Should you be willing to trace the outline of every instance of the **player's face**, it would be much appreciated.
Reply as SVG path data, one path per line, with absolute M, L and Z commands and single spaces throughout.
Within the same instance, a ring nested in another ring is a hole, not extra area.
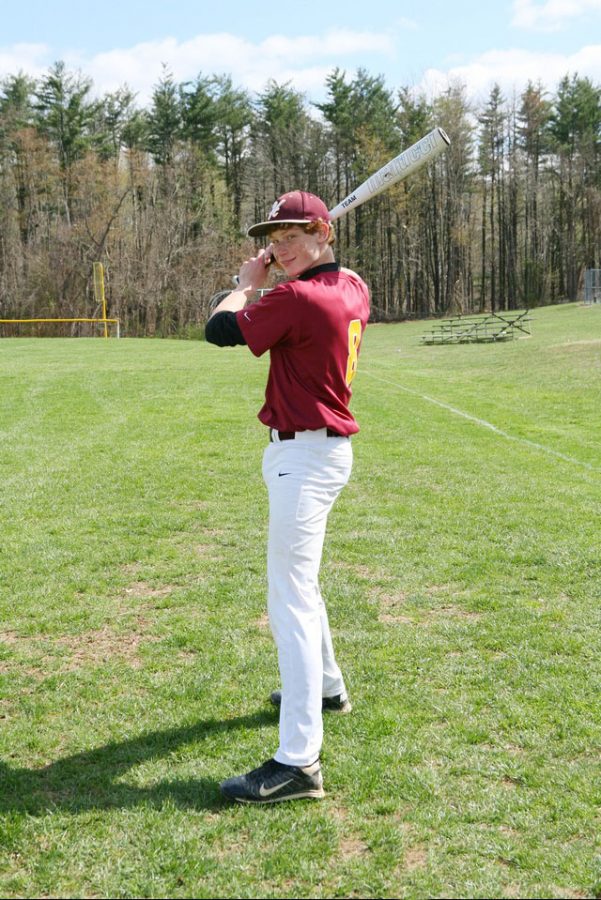
M 318 265 L 328 247 L 327 240 L 327 227 L 322 231 L 308 235 L 300 226 L 293 225 L 287 228 L 274 229 L 270 234 L 270 250 L 276 261 L 290 278 L 296 277 L 308 269 Z

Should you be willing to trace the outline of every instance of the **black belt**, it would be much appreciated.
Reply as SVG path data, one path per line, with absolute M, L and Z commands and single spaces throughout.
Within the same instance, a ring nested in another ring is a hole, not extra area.
M 275 429 L 270 429 L 270 441 L 273 442 L 273 432 L 277 434 L 280 441 L 294 440 L 296 436 L 296 432 L 292 431 L 279 431 Z M 332 429 L 326 428 L 327 436 L 328 437 L 348 438 L 348 435 L 344 435 L 337 432 Z

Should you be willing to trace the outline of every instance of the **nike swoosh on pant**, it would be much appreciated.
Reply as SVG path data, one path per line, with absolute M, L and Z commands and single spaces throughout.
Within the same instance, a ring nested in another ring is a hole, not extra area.
M 270 796 L 287 785 L 292 782 L 292 778 L 271 788 L 266 788 L 264 784 L 260 785 L 259 793 L 261 797 L 266 797 Z
M 284 472 L 285 473 L 278 473 L 278 477 L 281 477 L 286 476 L 291 474 L 292 473 L 288 473 Z

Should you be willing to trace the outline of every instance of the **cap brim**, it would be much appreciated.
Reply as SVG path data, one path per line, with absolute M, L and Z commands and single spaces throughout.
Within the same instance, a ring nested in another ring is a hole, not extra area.
M 310 224 L 316 220 L 312 219 L 304 219 L 300 220 L 296 219 L 279 219 L 255 224 L 248 229 L 247 235 L 255 237 L 267 234 L 270 229 L 278 227 L 282 225 L 291 224 L 303 225 Z

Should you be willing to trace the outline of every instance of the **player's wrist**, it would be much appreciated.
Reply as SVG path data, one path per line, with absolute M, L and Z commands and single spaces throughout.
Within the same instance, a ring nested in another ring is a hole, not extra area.
M 254 289 L 248 289 L 248 292 L 242 289 L 238 288 L 229 294 L 218 304 L 209 317 L 210 319 L 216 314 L 220 312 L 237 312 L 243 309 L 247 304 L 255 292 Z

